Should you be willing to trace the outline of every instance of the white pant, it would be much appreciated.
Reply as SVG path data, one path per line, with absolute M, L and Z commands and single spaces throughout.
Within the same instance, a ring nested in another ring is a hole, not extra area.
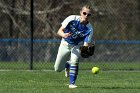
M 77 63 L 79 63 L 80 53 L 79 49 L 81 44 L 79 45 L 74 45 L 76 46 L 70 45 L 63 39 L 62 38 L 61 44 L 60 44 L 57 56 L 54 67 L 55 69 L 55 71 L 59 72 L 63 70 L 64 70 L 65 66 L 65 63 L 69 60 L 70 60 L 70 64 L 74 64 L 73 65 Z

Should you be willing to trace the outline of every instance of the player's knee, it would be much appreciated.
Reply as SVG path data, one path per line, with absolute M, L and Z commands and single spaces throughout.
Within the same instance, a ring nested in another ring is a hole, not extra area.
M 55 69 L 55 72 L 62 72 L 58 69 Z
M 77 59 L 71 59 L 71 61 L 69 63 L 72 65 L 78 65 L 79 64 L 79 60 Z
M 61 72 L 62 70 L 58 68 L 54 67 L 55 72 Z
M 78 66 L 80 64 L 78 62 L 74 61 L 69 64 L 72 65 Z

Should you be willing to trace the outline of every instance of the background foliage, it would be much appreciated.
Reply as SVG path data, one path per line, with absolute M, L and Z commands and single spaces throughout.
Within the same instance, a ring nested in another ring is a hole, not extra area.
M 140 0 L 34 0 L 34 29 L 33 36 L 34 40 L 33 47 L 33 57 L 34 65 L 39 63 L 43 66 L 44 63 L 49 65 L 49 62 L 54 62 L 57 54 L 57 50 L 59 46 L 60 40 L 61 38 L 57 36 L 57 32 L 62 22 L 67 16 L 72 15 L 79 15 L 80 8 L 85 4 L 90 4 L 92 9 L 92 13 L 93 15 L 90 20 L 94 27 L 94 37 L 96 41 L 96 46 L 95 55 L 87 59 L 82 59 L 81 61 L 92 63 L 102 63 L 106 62 L 110 64 L 111 67 L 113 62 L 114 63 L 119 65 L 119 63 L 125 63 L 129 64 L 134 63 L 139 63 L 140 57 L 139 59 L 140 51 L 140 11 Z M 31 44 L 30 40 L 31 36 L 31 27 L 30 23 L 31 21 L 30 16 L 31 10 L 31 6 L 30 0 L 0 0 L 0 60 L 2 65 L 2 62 L 7 63 L 6 65 L 13 64 L 29 64 L 31 57 Z M 131 70 L 131 67 L 126 68 Z M 136 67 L 138 70 L 140 67 Z M 114 68 L 114 64 L 113 66 L 112 68 Z M 86 64 L 89 65 L 91 64 Z M 0 67 L 3 68 L 5 67 Z
M 80 10 L 80 7 L 85 4 L 89 4 L 92 6 L 93 14 L 91 21 L 95 28 L 96 33 L 95 34 L 96 39 L 100 39 L 127 40 L 139 40 L 140 38 L 140 34 L 139 30 L 140 28 L 139 23 L 140 18 L 139 13 L 140 13 L 139 8 L 140 1 L 138 0 L 38 0 L 40 1 L 36 0 L 34 2 L 34 17 L 35 15 L 34 22 L 34 38 L 41 39 L 48 39 L 57 38 L 56 33 L 59 27 L 60 27 L 60 23 L 69 15 L 75 14 L 78 15 Z M 0 0 L 0 21 L 1 19 L 0 28 L 0 37 L 3 38 L 29 38 L 30 36 L 30 0 Z

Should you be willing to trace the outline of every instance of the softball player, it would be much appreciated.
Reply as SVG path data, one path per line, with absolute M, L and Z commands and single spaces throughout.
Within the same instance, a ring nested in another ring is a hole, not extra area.
M 70 81 L 69 88 L 76 88 L 75 82 L 78 74 L 78 67 L 80 56 L 80 49 L 79 51 L 80 46 L 89 46 L 91 43 L 93 39 L 93 28 L 89 21 L 88 20 L 91 15 L 91 13 L 90 6 L 86 5 L 85 6 L 84 5 L 80 11 L 80 15 L 71 15 L 69 16 L 61 23 L 62 25 L 58 31 L 57 34 L 62 37 L 62 39 L 59 47 L 57 56 L 54 67 L 55 69 L 55 71 L 60 72 L 65 69 L 65 76 L 68 77 L 69 77 Z

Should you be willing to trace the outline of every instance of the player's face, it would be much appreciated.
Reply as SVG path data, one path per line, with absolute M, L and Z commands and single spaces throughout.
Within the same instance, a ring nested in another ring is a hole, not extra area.
M 82 22 L 83 21 L 88 21 L 88 19 L 91 15 L 90 9 L 88 9 L 84 7 L 80 12 Z

